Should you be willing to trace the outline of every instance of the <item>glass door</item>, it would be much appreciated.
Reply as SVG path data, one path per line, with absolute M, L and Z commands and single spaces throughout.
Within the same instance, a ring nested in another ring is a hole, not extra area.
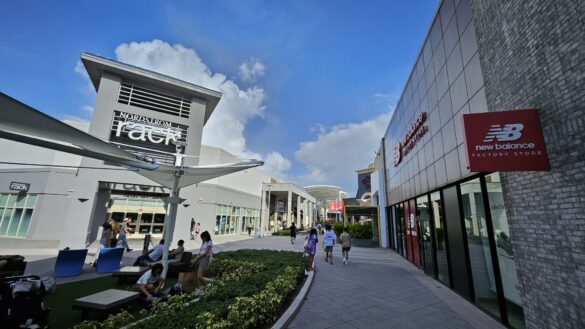
M 435 267 L 433 247 L 432 228 L 430 220 L 430 208 L 428 195 L 426 195 L 416 199 L 417 205 L 417 212 L 418 237 L 420 248 L 420 254 L 423 270 L 428 274 L 434 277 L 435 275 Z

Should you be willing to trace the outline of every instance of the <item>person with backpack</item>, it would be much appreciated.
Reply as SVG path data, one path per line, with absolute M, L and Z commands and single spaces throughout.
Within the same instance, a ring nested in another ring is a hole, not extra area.
M 306 238 L 306 248 L 307 260 L 306 267 L 309 272 L 314 270 L 313 266 L 314 258 L 316 252 L 318 241 L 318 234 L 317 229 L 313 228 L 312 227 L 309 233 Z
M 323 236 L 325 247 L 326 256 L 325 261 L 331 263 L 329 264 L 333 265 L 333 247 L 335 243 L 336 237 L 337 239 L 335 232 L 331 229 L 331 225 L 327 223 L 326 228 L 326 230 Z

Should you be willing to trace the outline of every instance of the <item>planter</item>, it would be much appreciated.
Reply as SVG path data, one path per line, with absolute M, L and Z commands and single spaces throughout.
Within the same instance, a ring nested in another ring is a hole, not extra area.
M 352 246 L 359 247 L 368 247 L 370 248 L 377 247 L 377 242 L 370 239 L 352 239 Z

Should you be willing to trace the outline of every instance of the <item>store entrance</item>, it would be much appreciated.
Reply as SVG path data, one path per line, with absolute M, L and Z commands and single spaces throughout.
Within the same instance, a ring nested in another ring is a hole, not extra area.
M 166 205 L 163 200 L 168 196 L 167 194 L 120 191 L 112 191 L 108 209 L 108 218 L 120 223 L 127 217 L 132 219 L 132 223 L 128 226 L 133 233 L 127 237 L 133 239 L 142 239 L 146 234 L 150 234 L 156 238 L 162 238 L 164 225 L 166 217 Z
M 433 254 L 433 247 L 430 222 L 427 218 L 427 220 L 422 220 L 418 222 L 419 238 L 421 248 L 420 248 L 422 264 L 424 272 L 434 277 L 435 275 L 435 268 Z

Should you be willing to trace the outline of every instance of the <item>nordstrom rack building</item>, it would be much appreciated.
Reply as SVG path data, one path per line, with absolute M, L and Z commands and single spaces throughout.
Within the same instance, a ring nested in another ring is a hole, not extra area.
M 443 0 L 440 4 L 408 79 L 382 142 L 376 159 L 377 199 L 385 215 L 383 245 L 393 249 L 418 267 L 508 326 L 516 328 L 585 328 L 585 168 L 585 1 L 521 1 Z
M 124 217 L 132 218 L 133 238 L 140 238 L 150 233 L 155 239 L 162 238 L 167 209 L 164 200 L 171 193 L 168 189 L 136 173 L 100 161 L 0 139 L 1 154 L 0 176 L 0 242 L 21 245 L 25 248 L 82 248 L 96 239 L 99 227 L 109 218 L 121 222 Z M 162 163 L 172 164 L 177 147 L 185 156 L 184 165 L 198 165 L 239 162 L 235 157 L 219 148 L 201 145 L 202 130 L 222 96 L 218 92 L 146 70 L 83 52 L 81 58 L 97 92 L 96 101 L 89 128 L 74 122 L 68 123 L 97 137 L 114 143 L 126 150 L 147 155 Z M 254 168 L 209 180 L 199 184 L 183 188 L 180 197 L 186 200 L 179 206 L 173 240 L 184 239 L 190 249 L 190 234 L 193 221 L 201 223 L 201 230 L 208 230 L 212 235 L 247 234 L 247 226 L 259 227 L 262 184 L 271 182 L 271 177 Z

